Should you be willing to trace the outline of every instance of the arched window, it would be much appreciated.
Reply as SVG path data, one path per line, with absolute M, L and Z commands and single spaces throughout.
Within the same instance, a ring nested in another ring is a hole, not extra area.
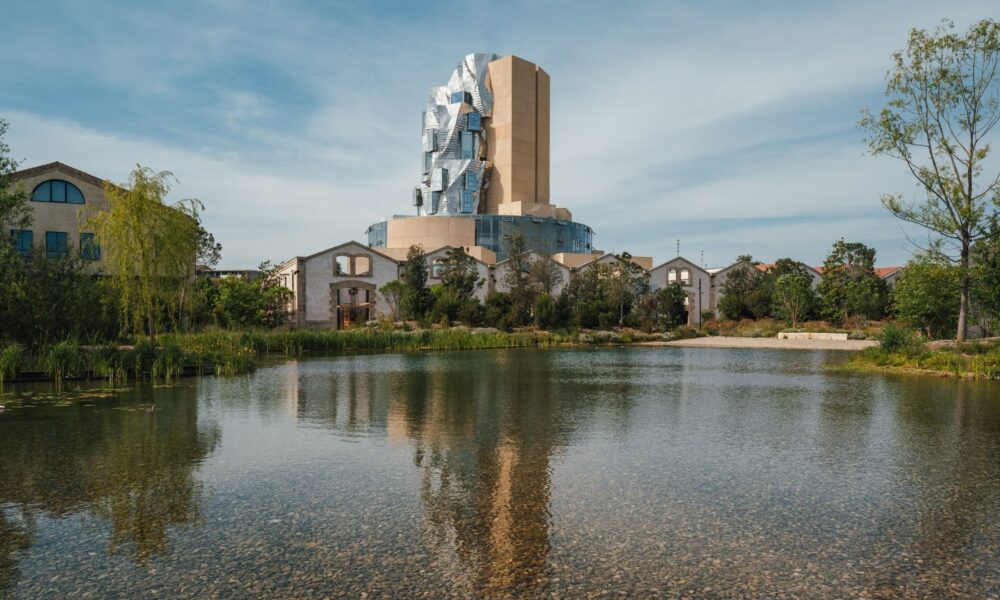
M 44 182 L 38 185 L 32 193 L 31 201 L 40 202 L 47 202 L 77 204 L 84 204 L 85 200 L 83 195 L 79 188 L 73 184 L 62 180 L 56 180 L 52 179 Z

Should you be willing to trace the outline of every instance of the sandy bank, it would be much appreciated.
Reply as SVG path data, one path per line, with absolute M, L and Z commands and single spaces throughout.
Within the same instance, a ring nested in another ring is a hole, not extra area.
M 810 350 L 835 350 L 858 351 L 871 346 L 876 346 L 879 342 L 871 340 L 827 340 L 729 337 L 714 336 L 666 342 L 647 342 L 640 345 L 721 348 L 748 348 L 771 349 Z

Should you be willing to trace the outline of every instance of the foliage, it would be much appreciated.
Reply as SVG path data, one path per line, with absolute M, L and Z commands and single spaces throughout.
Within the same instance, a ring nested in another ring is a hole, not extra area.
M 896 218 L 927 228 L 935 238 L 933 248 L 940 251 L 943 247 L 935 242 L 944 241 L 950 246 L 946 250 L 958 262 L 961 274 L 957 339 L 965 340 L 968 328 L 970 277 L 970 251 L 975 242 L 986 238 L 998 221 L 997 202 L 1000 198 L 1000 173 L 990 161 L 991 144 L 988 137 L 1000 118 L 1000 23 L 987 19 L 972 25 L 964 35 L 956 32 L 954 24 L 947 20 L 930 32 L 918 29 L 911 29 L 906 49 L 895 53 L 886 88 L 887 104 L 877 115 L 865 110 L 860 123 L 867 133 L 867 142 L 873 155 L 890 157 L 903 161 L 926 196 L 921 202 L 907 203 L 899 193 L 882 196 L 883 203 Z
M 861 317 L 865 319 L 879 318 L 884 312 L 887 301 L 887 289 L 884 282 L 874 272 L 875 250 L 860 243 L 849 243 L 841 239 L 834 243 L 832 250 L 824 262 L 823 277 L 817 288 L 824 317 L 836 323 L 842 323 L 851 317 Z
M 402 281 L 404 288 L 400 300 L 400 307 L 403 318 L 419 320 L 423 318 L 432 306 L 433 298 L 427 286 L 428 273 L 427 269 L 426 256 L 419 246 L 414 245 L 409 248 L 403 267 Z
M 996 324 L 995 327 L 1000 328 L 1000 230 L 987 239 L 979 242 L 973 247 L 972 296 L 978 309 L 985 313 L 986 318 L 992 318 Z
M 462 246 L 448 250 L 445 257 L 441 262 L 441 281 L 444 288 L 449 291 L 460 304 L 472 300 L 474 293 L 483 285 L 484 280 L 479 277 L 475 259 L 467 254 Z
M 388 282 L 381 287 L 379 291 L 388 304 L 394 320 L 398 321 L 401 317 L 401 300 L 405 290 L 405 285 L 401 280 L 395 279 Z
M 649 275 L 638 265 L 631 260 L 631 256 L 627 251 L 615 256 L 616 262 L 611 265 L 609 275 L 605 282 L 607 291 L 612 301 L 618 308 L 618 316 L 617 323 L 619 327 L 625 326 L 625 319 L 640 298 L 649 291 Z
M 558 324 L 558 315 L 556 301 L 547 293 L 543 292 L 535 297 L 533 310 L 536 327 L 543 329 L 550 329 L 555 328 Z
M 770 301 L 766 289 L 761 289 L 764 282 L 764 274 L 756 268 L 757 263 L 748 255 L 739 256 L 736 264 L 728 270 L 720 292 L 722 296 L 718 302 L 718 307 L 723 318 L 730 320 L 738 320 L 748 318 L 764 318 L 768 315 Z
M 789 321 L 793 328 L 797 326 L 800 320 L 811 308 L 815 302 L 815 294 L 812 288 L 812 278 L 807 274 L 799 272 L 790 272 L 777 276 L 774 282 L 773 293 L 774 311 L 776 315 Z
M 563 284 L 564 278 L 562 267 L 554 260 L 548 256 L 542 256 L 531 262 L 528 273 L 528 278 L 530 282 L 536 289 L 539 292 L 549 296 L 553 296 L 556 289 Z
M 528 276 L 531 264 L 525 245 L 523 236 L 519 233 L 508 237 L 507 242 L 507 271 L 504 276 L 504 280 L 511 302 L 508 318 L 511 325 L 516 326 L 527 325 L 530 321 L 530 314 L 532 306 L 533 293 Z
M 198 230 L 198 246 L 197 263 L 203 265 L 210 267 L 216 266 L 221 260 L 222 244 L 216 242 L 214 236 L 203 227 L 199 225 Z
M 130 175 L 128 183 L 120 186 L 105 182 L 104 192 L 110 208 L 94 215 L 87 222 L 95 231 L 98 242 L 104 248 L 109 271 L 120 298 L 122 313 L 122 327 L 136 334 L 147 333 L 154 338 L 168 320 L 176 326 L 183 311 L 199 248 L 199 230 L 198 211 L 202 205 L 196 200 L 184 200 L 171 205 L 164 203 L 170 188 L 171 173 L 165 172 L 156 173 L 148 168 L 138 166 Z
M 612 273 L 610 266 L 606 264 L 594 261 L 572 279 L 564 291 L 568 302 L 573 311 L 573 319 L 576 325 L 586 328 L 608 327 L 612 326 L 618 322 L 619 308 L 613 300 L 609 289 Z
M 884 326 L 879 346 L 879 348 L 882 352 L 891 353 L 904 353 L 911 354 L 919 352 L 923 347 L 923 343 L 919 340 L 912 329 L 892 324 Z
M 277 270 L 268 260 L 258 267 L 258 276 L 254 279 L 235 276 L 222 278 L 217 287 L 217 295 L 214 301 L 215 311 L 221 324 L 227 327 L 234 328 L 262 327 L 271 328 L 286 324 L 288 316 L 288 305 L 292 297 L 291 291 L 280 285 Z
M 42 248 L 35 248 L 31 256 L 24 258 L 16 254 L 9 244 L 0 243 L 0 274 L 4 283 L 0 287 L 0 340 L 16 341 L 27 346 L 36 346 L 73 336 L 83 339 L 113 339 L 120 329 L 117 319 L 118 308 L 114 292 L 107 280 L 88 273 L 84 262 L 72 251 L 66 257 L 48 258 Z
M 898 318 L 905 322 L 921 328 L 930 337 L 945 337 L 954 331 L 959 317 L 961 272 L 960 268 L 949 263 L 923 255 L 915 256 L 903 269 L 902 273 L 893 290 L 893 308 Z
M 644 295 L 640 298 L 637 308 L 639 312 L 641 321 L 662 330 L 671 330 L 686 323 L 687 315 L 685 304 L 686 295 L 680 283 L 674 283 Z
M 16 184 L 11 180 L 11 176 L 18 168 L 19 162 L 10 156 L 10 147 L 3 141 L 9 126 L 5 120 L 0 119 L 0 232 L 6 233 L 11 229 L 29 229 L 33 219 L 33 214 L 29 201 L 29 191 L 22 185 Z M 0 239 L 6 240 L 8 235 L 2 235 Z

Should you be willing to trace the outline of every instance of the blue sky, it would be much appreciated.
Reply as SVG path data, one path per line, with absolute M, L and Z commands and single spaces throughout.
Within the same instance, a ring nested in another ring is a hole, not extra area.
M 0 41 L 0 115 L 10 121 L 9 143 L 28 166 L 59 160 L 103 178 L 122 182 L 136 163 L 176 174 L 175 198 L 197 197 L 205 203 L 204 223 L 224 246 L 223 266 L 240 267 L 312 253 L 349 239 L 364 241 L 364 228 L 383 217 L 411 212 L 410 193 L 420 174 L 419 120 L 428 87 L 443 84 L 461 57 L 470 52 L 512 53 L 539 64 L 551 74 L 552 200 L 595 229 L 597 248 L 654 256 L 657 263 L 672 257 L 679 237 L 682 254 L 718 267 L 747 252 L 766 262 L 788 255 L 818 265 L 838 237 L 874 245 L 883 265 L 904 263 L 911 249 L 903 229 L 878 203 L 882 192 L 919 196 L 903 165 L 867 156 L 856 122 L 863 107 L 879 108 L 891 52 L 903 46 L 910 27 L 931 27 L 947 16 L 963 28 L 977 19 L 996 16 L 996 1 L 968 2 L 548 2 L 541 8 L 529 2 L 214 2 L 17 2 L 3 9 L 11 24 Z

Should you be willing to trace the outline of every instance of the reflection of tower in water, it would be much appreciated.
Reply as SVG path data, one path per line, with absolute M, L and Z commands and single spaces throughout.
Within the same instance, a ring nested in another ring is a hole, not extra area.
M 441 566 L 457 565 L 452 581 L 462 581 L 478 590 L 528 591 L 546 578 L 549 548 L 551 479 L 550 458 L 559 434 L 553 396 L 546 391 L 545 370 L 534 367 L 529 382 L 504 369 L 487 369 L 473 373 L 444 369 L 428 369 L 424 376 L 411 378 L 404 389 L 395 394 L 389 420 L 399 431 L 401 420 L 415 445 L 414 463 L 422 472 L 421 489 L 429 535 Z

